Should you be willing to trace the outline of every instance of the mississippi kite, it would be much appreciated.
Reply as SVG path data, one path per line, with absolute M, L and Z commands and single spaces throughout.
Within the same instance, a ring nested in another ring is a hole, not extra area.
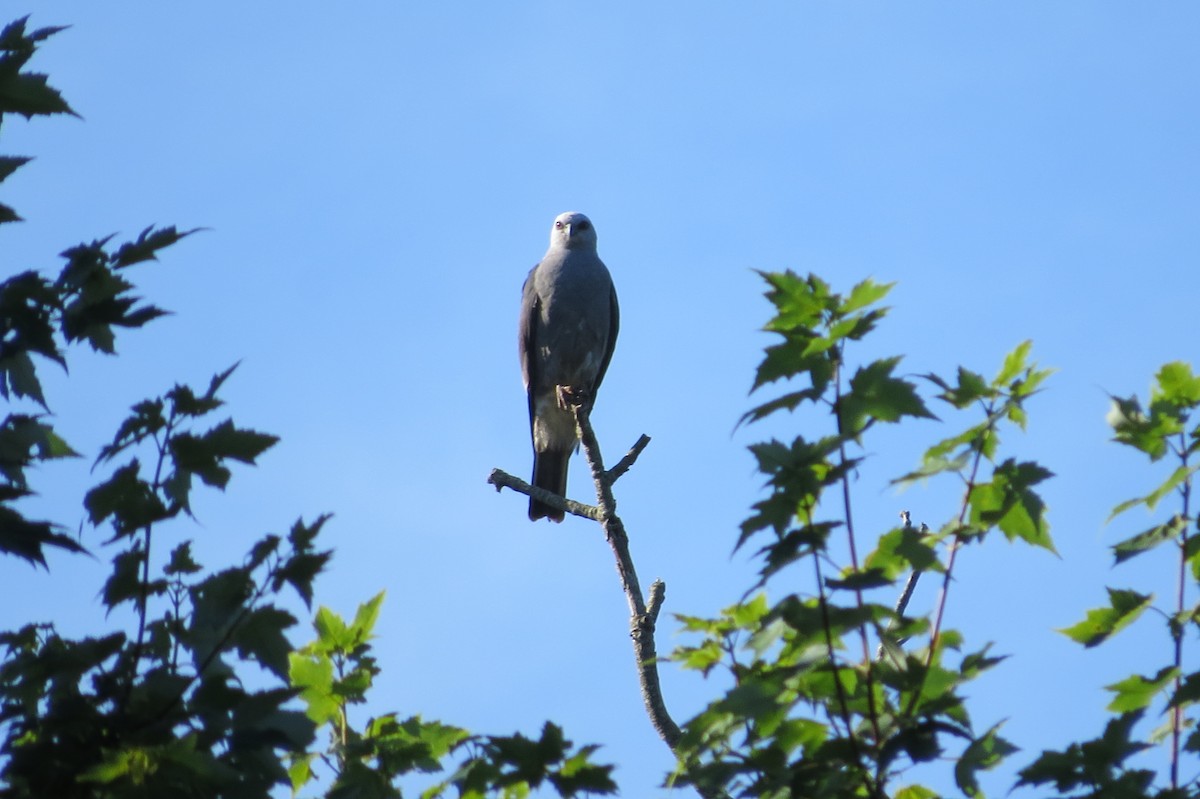
M 609 272 L 597 254 L 597 236 L 590 220 L 582 213 L 570 212 L 558 215 L 551 230 L 550 245 L 543 259 L 530 271 L 523 288 L 519 326 L 519 352 L 528 401 L 534 458 L 532 484 L 565 497 L 569 459 L 579 444 L 573 414 L 559 404 L 557 386 L 583 397 L 589 410 L 610 362 L 618 333 L 619 317 L 617 298 Z M 528 512 L 531 520 L 547 517 L 561 523 L 564 513 L 531 498 Z

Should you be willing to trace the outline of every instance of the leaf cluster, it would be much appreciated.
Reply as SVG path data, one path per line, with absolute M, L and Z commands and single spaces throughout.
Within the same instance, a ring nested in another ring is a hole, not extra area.
M 161 540 L 193 515 L 193 490 L 201 485 L 224 490 L 238 465 L 253 465 L 279 439 L 226 418 L 220 392 L 235 369 L 215 374 L 203 391 L 182 384 L 135 405 L 94 461 L 104 475 L 82 501 L 90 525 L 110 532 L 93 550 L 111 556 L 111 571 L 98 597 L 113 618 L 134 620 L 107 633 L 71 640 L 47 622 L 0 633 L 0 792 L 9 797 L 263 797 L 280 785 L 308 786 L 318 761 L 334 766 L 330 797 L 400 796 L 396 780 L 405 773 L 438 771 L 453 752 L 461 755 L 457 772 L 425 795 L 521 796 L 546 783 L 565 796 L 616 791 L 607 766 L 593 764 L 594 746 L 576 748 L 550 723 L 536 740 L 520 736 L 475 736 L 455 727 L 390 712 L 355 728 L 348 709 L 363 703 L 379 671 L 369 643 L 384 595 L 363 604 L 350 624 L 324 607 L 316 613 L 317 640 L 297 651 L 287 637 L 297 621 L 285 605 L 290 593 L 311 607 L 314 581 L 332 556 L 315 545 L 328 515 L 257 539 L 239 564 L 207 569 L 196 560 L 190 540 L 175 542 L 164 559 Z M 30 495 L 31 466 L 77 454 L 53 429 L 38 369 L 48 362 L 66 369 L 71 345 L 86 343 L 95 351 L 114 355 L 117 329 L 141 327 L 166 313 L 137 296 L 128 268 L 147 261 L 192 232 L 147 227 L 135 240 L 114 246 L 110 237 L 69 248 L 57 279 L 29 270 L 0 282 L 0 396 L 9 404 L 32 404 L 34 412 L 10 412 L 0 424 L 0 551 L 45 566 L 47 546 L 84 553 L 84 545 L 55 523 L 25 519 L 16 504 Z M 0 116 L 73 113 L 44 76 L 24 70 L 39 44 L 60 28 L 28 29 L 24 18 L 0 31 Z M 0 157 L 0 182 L 30 159 Z M 328 749 L 314 748 L 318 730 L 331 733 Z M 0 222 L 19 219 L 10 207 L 0 205 Z
M 370 643 L 384 596 L 382 592 L 359 607 L 350 623 L 325 606 L 318 610 L 313 625 L 317 638 L 290 654 L 290 681 L 305 705 L 308 718 L 329 737 L 326 749 L 294 754 L 289 771 L 295 793 L 318 779 L 320 764 L 332 772 L 332 784 L 325 796 L 394 799 L 402 795 L 396 781 L 408 774 L 440 772 L 449 756 L 464 755 L 451 775 L 421 793 L 427 799 L 443 798 L 451 788 L 459 798 L 480 799 L 487 796 L 522 797 L 546 783 L 562 797 L 616 792 L 611 776 L 612 767 L 592 762 L 597 746 L 574 747 L 559 727 L 547 721 L 538 740 L 518 734 L 510 736 L 479 736 L 452 725 L 389 713 L 369 719 L 357 727 L 350 711 L 363 703 L 379 671 Z
M 31 625 L 0 636 L 6 654 L 0 670 L 1 776 L 17 796 L 260 796 L 286 777 L 279 754 L 307 747 L 315 727 L 301 712 L 288 707 L 295 694 L 286 682 L 291 646 L 285 634 L 297 621 L 279 602 L 281 591 L 293 590 L 306 602 L 312 598 L 312 582 L 330 557 L 313 543 L 326 517 L 310 525 L 298 521 L 286 536 L 267 535 L 255 543 L 242 564 L 207 573 L 195 560 L 189 540 L 176 544 L 158 574 L 153 574 L 150 551 L 154 530 L 186 509 L 191 457 L 220 465 L 229 457 L 251 462 L 272 440 L 229 424 L 217 425 L 218 436 L 191 433 L 188 426 L 221 405 L 216 393 L 229 372 L 216 376 L 204 396 L 178 386 L 171 394 L 177 398 L 202 396 L 205 402 L 139 402 L 99 461 L 105 463 L 122 453 L 130 460 L 87 494 L 85 505 L 93 525 L 110 524 L 115 534 L 105 544 L 118 550 L 100 598 L 110 612 L 126 604 L 135 612 L 137 633 L 119 630 L 99 638 L 67 639 L 51 625 Z M 150 447 L 157 461 L 154 480 L 144 477 L 136 451 Z M 270 677 L 266 688 L 252 688 L 238 675 L 251 665 Z M 147 408 L 173 407 L 158 423 L 148 424 Z M 188 457 L 179 457 L 173 445 L 176 437 L 191 441 Z
M 909 613 L 905 597 L 893 607 L 872 597 L 901 594 L 901 583 L 926 573 L 938 575 L 949 588 L 957 549 L 998 529 L 1009 539 L 1053 549 L 1037 485 L 1051 475 L 1039 464 L 1000 457 L 1000 431 L 1004 425 L 1025 426 L 1025 404 L 1049 374 L 1030 362 L 1028 342 L 1013 350 L 992 379 L 961 368 L 953 381 L 926 374 L 924 382 L 948 411 L 973 413 L 979 420 L 928 448 L 916 470 L 895 480 L 897 484 L 949 475 L 963 484 L 962 502 L 937 531 L 908 523 L 873 535 L 873 547 L 862 557 L 852 509 L 851 475 L 861 466 L 864 439 L 877 424 L 935 418 L 917 383 L 899 374 L 900 357 L 888 357 L 853 366 L 848 354 L 887 314 L 880 304 L 891 287 L 867 279 L 841 295 L 820 278 L 786 273 L 763 274 L 775 313 L 765 329 L 782 339 L 767 347 L 753 383 L 754 392 L 783 380 L 783 393 L 751 409 L 742 422 L 754 422 L 807 405 L 826 410 L 827 430 L 750 445 L 768 491 L 742 526 L 737 546 L 765 540 L 755 554 L 763 565 L 752 596 L 726 609 L 718 618 L 678 617 L 700 641 L 676 649 L 674 659 L 706 674 L 718 668 L 727 671 L 734 687 L 685 724 L 674 785 L 695 785 L 703 794 L 760 797 L 885 796 L 893 782 L 912 765 L 953 756 L 956 785 L 968 796 L 982 795 L 977 776 L 1017 750 L 999 734 L 998 725 L 977 732 L 968 714 L 962 688 L 1002 660 L 986 647 L 968 651 L 959 632 L 941 629 L 944 600 L 926 613 Z M 789 567 L 788 592 L 772 604 L 763 590 Z M 801 563 L 812 569 L 808 589 L 794 589 Z M 913 784 L 899 791 L 909 797 L 934 795 L 928 788 Z
M 1107 588 L 1107 603 L 1087 611 L 1084 619 L 1061 630 L 1068 638 L 1088 648 L 1099 646 L 1125 632 L 1153 609 L 1163 621 L 1168 661 L 1152 665 L 1149 673 L 1135 673 L 1106 686 L 1112 697 L 1107 709 L 1114 715 L 1100 736 L 1059 751 L 1048 751 L 1021 773 L 1022 784 L 1054 784 L 1060 792 L 1076 791 L 1118 796 L 1194 796 L 1200 793 L 1200 775 L 1185 775 L 1180 770 L 1185 757 L 1200 755 L 1200 670 L 1184 661 L 1184 640 L 1200 631 L 1200 602 L 1189 600 L 1200 586 L 1200 540 L 1192 495 L 1197 456 L 1200 451 L 1200 381 L 1189 364 L 1175 361 L 1162 366 L 1156 374 L 1146 406 L 1136 397 L 1112 397 L 1108 420 L 1116 442 L 1143 455 L 1151 465 L 1167 460 L 1173 468 L 1150 492 L 1116 504 L 1108 520 L 1112 521 L 1139 507 L 1159 518 L 1153 525 L 1111 546 L 1116 566 L 1164 546 L 1174 550 L 1174 563 L 1164 582 L 1175 586 L 1173 606 L 1155 607 L 1156 594 L 1125 588 Z M 1161 745 L 1166 748 L 1171 771 L 1164 784 L 1153 771 L 1128 762 L 1134 755 Z M 1162 725 L 1148 734 L 1139 734 L 1137 724 L 1155 707 L 1165 718 Z M 1176 506 L 1164 515 L 1160 506 L 1171 498 Z

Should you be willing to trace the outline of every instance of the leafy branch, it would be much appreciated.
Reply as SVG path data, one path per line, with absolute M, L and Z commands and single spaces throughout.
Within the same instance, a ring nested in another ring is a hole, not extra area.
M 1192 533 L 1197 522 L 1191 503 L 1196 454 L 1200 447 L 1200 379 L 1186 362 L 1171 362 L 1161 367 L 1155 377 L 1147 408 L 1135 397 L 1112 397 L 1108 419 L 1115 441 L 1144 455 L 1152 464 L 1167 459 L 1175 465 L 1165 479 L 1147 494 L 1119 503 L 1110 514 L 1109 522 L 1137 507 L 1154 514 L 1165 499 L 1174 498 L 1177 510 L 1149 528 L 1112 545 L 1115 566 L 1167 544 L 1175 548 L 1173 574 L 1166 582 L 1176 589 L 1172 610 L 1161 612 L 1170 645 L 1170 660 L 1149 674 L 1133 674 L 1106 687 L 1114 695 L 1107 709 L 1115 715 L 1099 738 L 1058 751 L 1047 751 L 1021 773 L 1021 785 L 1054 782 L 1058 790 L 1110 791 L 1133 784 L 1143 795 L 1172 796 L 1194 795 L 1200 784 L 1200 775 L 1185 780 L 1180 770 L 1186 754 L 1200 754 L 1200 732 L 1196 732 L 1196 707 L 1200 700 L 1200 670 L 1186 666 L 1183 644 L 1188 630 L 1200 625 L 1200 601 L 1188 605 L 1188 593 L 1200 585 L 1200 546 Z M 1154 602 L 1153 594 L 1109 587 L 1107 604 L 1088 611 L 1083 620 L 1060 631 L 1084 647 L 1097 647 L 1133 625 Z M 1160 740 L 1166 742 L 1169 766 L 1167 785 L 1155 789 L 1153 771 L 1126 765 L 1129 757 L 1156 746 Z M 1167 716 L 1166 725 L 1140 741 L 1134 737 L 1135 726 L 1154 704 Z

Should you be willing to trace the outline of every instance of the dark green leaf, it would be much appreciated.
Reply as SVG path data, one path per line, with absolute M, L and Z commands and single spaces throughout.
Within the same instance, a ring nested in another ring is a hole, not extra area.
M 138 530 L 175 515 L 162 502 L 150 485 L 140 478 L 140 466 L 136 459 L 116 470 L 108 480 L 89 491 L 85 497 L 84 504 L 92 524 L 97 525 L 111 517 L 117 537 L 130 535 Z
M 1120 563 L 1146 551 L 1150 550 L 1167 541 L 1177 540 L 1183 533 L 1187 526 L 1187 520 L 1181 516 L 1177 515 L 1165 523 L 1151 528 L 1117 544 L 1112 547 L 1115 557 L 1115 562 Z
M 31 521 L 10 508 L 0 506 L 0 552 L 17 556 L 37 565 L 46 565 L 43 549 L 47 546 L 52 546 L 72 552 L 83 553 L 87 551 L 77 541 L 66 534 L 61 526 L 46 521 Z
M 1008 756 L 1019 750 L 997 734 L 1000 725 L 996 725 L 970 743 L 955 765 L 955 779 L 958 786 L 969 797 L 982 796 L 976 775 L 978 771 L 994 768 Z
M 196 574 L 202 567 L 193 560 L 191 552 L 191 541 L 186 541 L 173 548 L 168 564 L 164 569 L 164 573 L 171 575 Z
M 24 157 L 0 156 L 0 182 L 6 179 L 20 167 L 32 160 L 30 157 Z
M 150 227 L 144 229 L 135 241 L 121 245 L 112 257 L 113 266 L 118 269 L 149 260 L 156 260 L 158 251 L 175 243 L 197 231 L 193 230 L 178 232 L 174 226 L 157 229 Z
M 893 580 L 882 568 L 867 568 L 857 571 L 846 572 L 842 578 L 825 578 L 826 585 L 831 589 L 837 589 L 859 591 L 882 587 L 892 584 Z
M 256 608 L 249 612 L 234 630 L 231 641 L 243 658 L 253 659 L 280 678 L 287 679 L 289 666 L 289 658 L 292 648 L 285 633 L 297 620 L 287 611 L 270 606 Z
M 1045 516 L 1045 507 L 1039 495 L 1030 488 L 1051 476 L 1050 472 L 1034 462 L 1016 462 L 1010 459 L 994 467 L 991 482 L 974 485 L 969 494 L 971 524 L 981 527 L 998 526 L 1010 541 L 1019 538 L 1029 543 L 1055 551 L 1049 535 L 1049 526 Z
M 915 385 L 891 375 L 901 358 L 895 357 L 875 361 L 857 371 L 851 379 L 848 392 L 841 397 L 839 412 L 842 430 L 847 436 L 857 437 L 866 427 L 870 420 L 886 422 L 897 422 L 903 417 L 934 418 L 917 393 Z
M 111 575 L 106 582 L 102 596 L 105 606 L 111 609 L 123 602 L 137 600 L 143 595 L 141 577 L 141 571 L 144 555 L 139 547 L 119 553 L 113 560 L 114 567 Z
M 1134 621 L 1149 605 L 1154 596 L 1141 594 L 1134 591 L 1108 588 L 1110 606 L 1089 610 L 1084 620 L 1068 628 L 1058 630 L 1073 640 L 1089 648 L 1098 645 Z

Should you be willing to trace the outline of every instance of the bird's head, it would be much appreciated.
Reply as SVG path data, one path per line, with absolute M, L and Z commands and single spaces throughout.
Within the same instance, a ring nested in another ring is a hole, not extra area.
M 555 220 L 551 232 L 551 246 L 557 245 L 570 249 L 595 249 L 597 241 L 596 233 L 593 225 L 587 216 L 578 212 L 567 212 L 559 215 Z

